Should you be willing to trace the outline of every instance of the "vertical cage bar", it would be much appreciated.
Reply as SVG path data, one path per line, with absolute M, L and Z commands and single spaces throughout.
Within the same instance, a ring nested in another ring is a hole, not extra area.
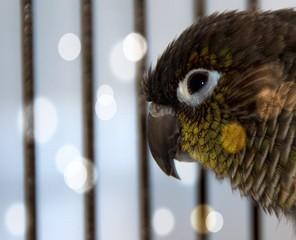
M 206 0 L 194 0 L 194 16 L 195 20 L 197 20 L 202 17 L 206 15 Z
M 35 240 L 37 231 L 36 220 L 36 186 L 35 163 L 35 151 L 34 128 L 34 68 L 33 64 L 34 60 L 33 47 L 33 5 L 32 0 L 22 0 L 21 6 L 22 18 L 22 29 L 23 71 L 23 131 L 24 153 L 24 165 L 25 177 L 24 181 L 25 185 L 25 196 L 26 218 L 26 240 Z
M 83 102 L 83 120 L 84 154 L 85 158 L 92 164 L 86 164 L 87 171 L 88 175 L 86 185 L 91 187 L 94 182 L 94 173 L 93 168 L 95 165 L 94 142 L 94 118 L 93 81 L 93 4 L 92 0 L 81 0 L 82 22 L 82 74 Z M 95 187 L 93 187 L 84 193 L 84 199 L 85 228 L 85 240 L 92 240 L 96 239 L 96 196 Z
M 250 208 L 251 216 L 250 218 L 251 224 L 250 223 L 251 229 L 251 240 L 261 240 L 261 230 L 262 228 L 261 223 L 260 210 L 258 206 L 259 205 L 255 205 L 251 204 Z
M 199 240 L 208 240 L 208 233 L 206 225 L 207 209 L 206 205 L 208 202 L 208 192 L 207 173 L 205 169 L 201 168 L 199 168 L 200 174 L 197 185 L 197 205 L 201 206 L 200 216 L 196 219 L 201 220 L 200 227 L 201 230 L 202 228 L 202 232 L 197 234 L 196 237 Z
M 202 232 L 196 234 L 196 239 L 201 240 L 206 240 L 208 239 L 208 235 L 206 226 L 205 221 L 207 212 L 207 208 L 205 207 L 208 201 L 208 191 L 207 174 L 206 170 L 198 166 L 199 176 L 201 176 L 197 180 L 197 197 L 196 201 L 198 206 L 204 206 L 201 209 L 200 215 L 195 219 L 201 220 L 200 225 L 200 229 L 202 229 Z M 195 20 L 197 20 L 202 17 L 205 16 L 206 12 L 206 0 L 194 0 L 194 16 Z
M 261 236 L 262 232 L 261 223 L 260 210 L 258 206 L 252 203 L 250 205 L 250 211 L 251 215 L 250 219 L 251 223 L 250 222 L 251 230 L 251 236 L 250 234 L 251 240 L 261 240 Z M 259 9 L 259 1 L 257 0 L 247 0 L 247 5 L 248 9 L 255 11 Z
M 146 102 L 143 96 L 141 84 L 141 80 L 144 72 L 145 72 L 147 64 L 147 59 L 146 54 L 137 64 L 136 84 L 137 98 L 137 110 L 138 132 L 138 153 L 139 159 L 140 201 L 140 236 L 142 240 L 151 240 L 150 221 L 150 199 L 151 201 L 150 192 L 150 175 L 148 159 L 147 143 L 146 132 L 147 132 L 146 125 L 146 110 L 147 112 Z M 134 0 L 134 23 L 135 31 L 140 34 L 146 39 L 146 0 Z
M 259 8 L 259 4 L 258 0 L 247 0 L 247 3 L 248 9 L 255 10 L 257 10 Z

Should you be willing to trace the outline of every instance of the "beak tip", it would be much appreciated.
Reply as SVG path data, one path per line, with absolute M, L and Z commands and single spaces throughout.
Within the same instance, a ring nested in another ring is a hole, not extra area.
M 181 180 L 180 176 L 179 175 L 173 162 L 173 160 L 171 160 L 171 164 L 168 169 L 161 168 L 163 171 L 167 176 L 171 176 L 179 180 Z
M 174 172 L 170 175 L 179 180 L 181 180 L 181 179 L 177 172 L 176 171 Z

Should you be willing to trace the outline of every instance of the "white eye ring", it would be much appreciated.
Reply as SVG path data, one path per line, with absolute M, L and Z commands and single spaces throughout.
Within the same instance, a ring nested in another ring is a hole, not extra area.
M 177 97 L 180 102 L 183 102 L 191 106 L 197 106 L 203 103 L 206 99 L 210 97 L 213 91 L 217 85 L 221 75 L 218 71 L 211 71 L 206 69 L 200 68 L 198 69 L 194 69 L 188 72 L 184 79 L 180 82 L 178 87 L 177 90 Z M 192 77 L 197 74 L 198 72 L 206 81 L 200 83 L 201 87 L 196 91 L 192 93 L 193 92 L 189 89 L 190 81 L 197 81 Z

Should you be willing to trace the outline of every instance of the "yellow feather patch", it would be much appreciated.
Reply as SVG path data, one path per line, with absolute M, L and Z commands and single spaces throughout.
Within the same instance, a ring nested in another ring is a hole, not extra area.
M 242 150 L 246 145 L 246 133 L 244 127 L 239 124 L 234 122 L 229 124 L 225 125 L 222 130 L 221 143 L 222 141 L 222 147 L 229 153 L 235 154 Z

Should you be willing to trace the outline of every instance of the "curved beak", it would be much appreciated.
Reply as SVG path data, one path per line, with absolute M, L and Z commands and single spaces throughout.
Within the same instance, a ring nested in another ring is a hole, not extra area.
M 179 122 L 174 113 L 170 108 L 152 103 L 150 105 L 148 119 L 148 142 L 152 155 L 156 162 L 163 172 L 169 176 L 172 176 L 178 179 L 180 179 L 178 174 L 174 163 L 174 159 L 177 153 L 178 149 L 179 126 Z

